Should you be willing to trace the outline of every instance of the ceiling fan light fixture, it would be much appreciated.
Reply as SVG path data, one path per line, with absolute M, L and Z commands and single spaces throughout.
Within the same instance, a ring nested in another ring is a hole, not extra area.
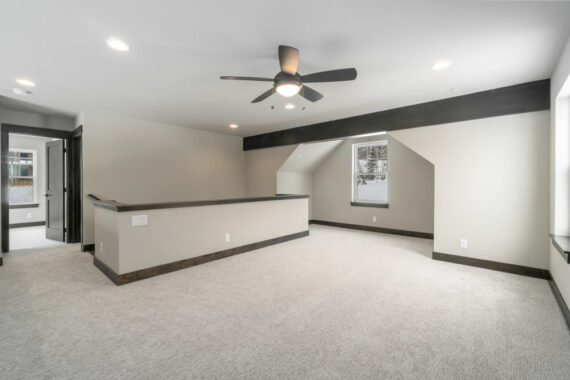
M 296 83 L 283 83 L 285 84 L 281 84 L 276 87 L 276 91 L 281 95 L 285 97 L 291 97 L 295 95 L 300 91 L 301 87 L 301 85 Z

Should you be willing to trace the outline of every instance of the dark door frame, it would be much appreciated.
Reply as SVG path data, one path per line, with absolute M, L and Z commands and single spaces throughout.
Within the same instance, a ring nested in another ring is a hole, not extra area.
M 9 142 L 9 134 L 11 133 L 61 139 L 65 140 L 66 152 L 67 189 L 66 212 L 66 243 L 75 243 L 81 241 L 82 230 L 81 213 L 82 208 L 81 199 L 82 173 L 81 152 L 82 126 L 77 127 L 74 131 L 67 131 L 33 127 L 2 123 L 0 126 L 0 149 L 1 161 L 0 166 L 1 170 L 0 181 L 0 185 L 2 190 L 0 202 L 1 204 L 0 216 L 1 222 L 1 252 L 9 252 L 9 217 L 8 184 Z

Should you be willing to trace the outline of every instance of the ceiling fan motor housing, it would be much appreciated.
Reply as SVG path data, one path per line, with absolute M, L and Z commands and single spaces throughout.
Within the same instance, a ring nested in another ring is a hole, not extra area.
M 292 84 L 297 85 L 302 88 L 302 83 L 301 78 L 299 74 L 292 75 L 284 72 L 280 72 L 275 76 L 274 81 L 274 86 L 277 87 L 281 85 Z

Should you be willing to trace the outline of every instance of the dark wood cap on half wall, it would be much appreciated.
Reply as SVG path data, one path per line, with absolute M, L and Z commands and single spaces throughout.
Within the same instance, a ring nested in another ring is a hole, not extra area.
M 113 200 L 102 200 L 95 195 L 89 194 L 88 198 L 93 201 L 94 206 L 117 212 L 134 211 L 160 209 L 207 206 L 216 205 L 270 201 L 297 199 L 308 199 L 310 195 L 287 195 L 260 197 L 239 198 L 216 200 L 190 201 L 153 203 L 139 204 L 128 204 L 117 202 Z

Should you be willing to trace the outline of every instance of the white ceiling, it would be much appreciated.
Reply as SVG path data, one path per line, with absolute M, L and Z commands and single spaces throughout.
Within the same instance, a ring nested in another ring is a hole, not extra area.
M 127 0 L 57 1 L 0 0 L 0 95 L 20 98 L 34 104 L 74 115 L 85 109 L 100 109 L 133 117 L 244 136 L 262 133 L 550 77 L 570 30 L 570 2 L 395 2 L 322 0 L 300 1 L 250 1 Z M 320 102 L 312 104 L 297 96 L 290 100 L 299 107 L 289 112 L 282 107 L 287 101 L 276 94 L 260 104 L 250 104 L 251 100 L 269 88 L 270 83 L 225 81 L 219 80 L 218 75 L 274 76 L 278 72 L 277 47 L 281 43 L 300 49 L 299 73 L 304 73 L 355 66 L 359 77 L 353 82 L 312 85 L 325 96 Z M 38 83 L 33 95 L 22 97 L 12 94 L 15 77 L 28 77 Z M 104 42 L 108 36 L 123 38 L 132 50 L 125 54 L 110 50 Z M 431 65 L 441 59 L 451 60 L 453 66 L 437 73 L 431 70 Z M 229 123 L 240 124 L 238 130 L 228 130 Z

